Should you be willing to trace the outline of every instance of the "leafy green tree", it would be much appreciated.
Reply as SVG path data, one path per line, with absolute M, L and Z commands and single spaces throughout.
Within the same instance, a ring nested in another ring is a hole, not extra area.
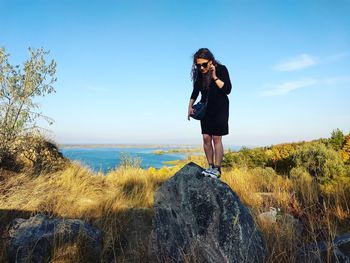
M 341 149 L 343 145 L 345 138 L 345 136 L 343 132 L 339 129 L 334 129 L 331 134 L 331 138 L 329 139 L 329 143 L 332 148 L 337 151 Z
M 39 118 L 43 118 L 51 124 L 52 120 L 40 112 L 40 106 L 34 101 L 38 97 L 42 97 L 55 91 L 53 84 L 56 82 L 56 63 L 53 59 L 49 63 L 44 59 L 50 52 L 43 49 L 35 49 L 29 48 L 30 57 L 24 62 L 21 68 L 19 64 L 15 66 L 9 63 L 9 57 L 4 48 L 0 48 L 0 151 L 0 163 L 2 153 L 16 150 L 10 147 L 14 145 L 15 140 L 20 136 L 38 129 L 35 121 Z

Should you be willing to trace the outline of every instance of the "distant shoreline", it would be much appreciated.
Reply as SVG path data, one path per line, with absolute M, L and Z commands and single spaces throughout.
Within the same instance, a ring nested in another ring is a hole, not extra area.
M 186 145 L 166 144 L 59 144 L 58 147 L 61 148 L 187 148 L 189 149 L 201 147 L 200 145 Z
M 112 148 L 143 148 L 145 149 L 150 148 L 159 149 L 170 148 L 177 149 L 181 149 L 184 151 L 178 151 L 181 152 L 194 152 L 199 149 L 202 149 L 202 145 L 197 145 L 175 144 L 58 144 L 59 149 L 91 149 Z M 244 146 L 227 145 L 229 146 L 224 147 L 225 150 L 238 151 Z M 248 147 L 251 148 L 255 148 L 253 147 Z

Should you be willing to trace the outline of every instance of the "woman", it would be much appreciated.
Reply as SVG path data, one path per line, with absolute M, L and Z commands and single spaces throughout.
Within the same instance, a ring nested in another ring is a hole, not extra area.
M 209 49 L 205 48 L 200 48 L 193 56 L 192 76 L 193 86 L 193 91 L 190 100 L 188 110 L 188 120 L 190 120 L 190 115 L 194 113 L 192 107 L 201 91 L 201 102 L 205 102 L 208 96 L 208 103 L 206 112 L 204 117 L 201 121 L 201 128 L 203 139 L 203 146 L 209 166 L 206 170 L 202 172 L 205 176 L 209 176 L 213 178 L 220 178 L 221 174 L 221 164 L 224 152 L 222 142 L 222 136 L 227 135 L 228 131 L 229 105 L 228 95 L 231 91 L 231 84 L 227 68 L 216 61 Z

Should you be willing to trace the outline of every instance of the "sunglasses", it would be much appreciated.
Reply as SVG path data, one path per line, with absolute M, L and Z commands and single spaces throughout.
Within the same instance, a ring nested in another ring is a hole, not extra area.
M 203 65 L 203 68 L 207 68 L 209 61 L 204 63 L 198 64 L 200 63 L 196 64 L 195 64 L 198 69 L 200 69 Z

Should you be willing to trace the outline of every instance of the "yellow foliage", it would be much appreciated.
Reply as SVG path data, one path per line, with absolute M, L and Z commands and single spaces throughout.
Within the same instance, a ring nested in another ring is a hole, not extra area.
M 157 168 L 151 167 L 148 168 L 148 173 L 152 175 L 156 174 L 157 170 L 155 169 Z
M 341 150 L 340 153 L 343 161 L 347 162 L 350 158 L 350 134 L 346 136 Z
M 344 162 L 347 162 L 350 158 L 350 151 L 349 153 L 342 149 L 342 150 L 339 151 L 339 154 L 341 158 Z
M 281 145 L 277 145 L 273 146 L 270 150 L 268 150 L 272 160 L 275 162 L 280 160 L 288 158 L 289 156 L 295 152 L 295 146 L 291 144 L 279 144 Z

